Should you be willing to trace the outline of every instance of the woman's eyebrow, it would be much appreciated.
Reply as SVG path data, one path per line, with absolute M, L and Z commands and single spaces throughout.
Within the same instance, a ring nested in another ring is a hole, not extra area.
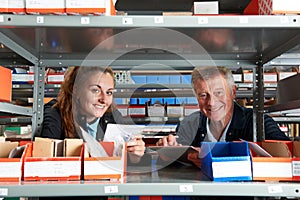
M 102 88 L 100 85 L 96 84 L 92 84 L 90 85 L 89 86 L 89 87 L 94 86 L 99 87 L 97 88 Z

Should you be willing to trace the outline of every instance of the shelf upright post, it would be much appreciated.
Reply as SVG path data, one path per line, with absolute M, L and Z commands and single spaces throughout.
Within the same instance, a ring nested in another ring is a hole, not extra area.
M 257 68 L 253 68 L 253 134 L 253 141 L 262 141 L 265 139 L 264 130 L 264 116 L 263 118 L 264 112 L 264 82 L 263 77 L 264 69 L 261 58 L 257 64 Z
M 36 31 L 36 41 L 35 41 L 37 52 L 39 52 L 38 60 L 35 64 L 34 69 L 34 81 L 33 100 L 34 98 L 33 105 L 32 128 L 32 138 L 33 140 L 35 136 L 40 136 L 41 132 L 41 128 L 43 120 L 44 106 L 44 100 L 45 80 L 45 68 L 42 64 L 40 53 L 41 52 L 41 48 L 44 44 L 43 41 L 45 41 L 45 36 L 42 29 L 37 28 L 35 31 Z

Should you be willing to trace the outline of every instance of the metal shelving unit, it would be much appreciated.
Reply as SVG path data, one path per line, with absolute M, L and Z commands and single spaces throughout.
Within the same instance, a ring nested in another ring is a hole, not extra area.
M 263 128 L 260 127 L 262 121 L 264 88 L 262 73 L 265 64 L 296 46 L 300 43 L 300 16 L 159 16 L 65 16 L 43 15 L 20 15 L 0 14 L 0 43 L 6 47 L 0 50 L 0 57 L 3 65 L 15 66 L 20 65 L 30 65 L 35 66 L 35 83 L 33 87 L 33 93 L 34 103 L 33 108 L 25 111 L 33 116 L 33 128 L 38 129 L 42 121 L 43 113 L 44 81 L 45 67 L 52 66 L 61 67 L 73 65 L 110 65 L 116 70 L 186 70 L 191 70 L 194 66 L 215 65 L 224 65 L 236 69 L 242 67 L 253 68 L 256 80 L 253 84 L 252 94 L 255 98 L 254 117 L 257 135 L 261 136 Z M 134 181 L 123 184 L 108 184 L 92 182 L 35 184 L 31 183 L 0 183 L 1 196 L 9 197 L 18 196 L 27 196 L 31 197 L 54 195 L 108 195 L 107 191 L 117 191 L 113 195 L 216 195 L 216 191 L 222 191 L 222 195 L 259 196 L 257 197 L 277 196 L 300 197 L 300 183 L 262 183 L 253 182 L 223 183 L 203 182 L 198 180 L 174 179 L 168 179 L 158 183 L 152 179 L 144 181 Z M 111 34 L 108 40 L 98 40 L 107 31 Z M 194 193 L 187 193 L 180 189 L 187 186 Z M 24 108 L 13 107 L 19 112 Z M 219 41 L 220 37 L 225 40 Z

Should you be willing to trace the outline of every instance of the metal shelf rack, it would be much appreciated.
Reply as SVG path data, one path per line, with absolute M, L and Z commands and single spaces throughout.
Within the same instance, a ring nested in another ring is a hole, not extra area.
M 143 70 L 191 70 L 194 66 L 215 65 L 221 65 L 230 66 L 233 70 L 244 66 L 253 69 L 256 80 L 253 84 L 254 112 L 255 128 L 258 138 L 262 138 L 263 122 L 262 114 L 264 110 L 263 103 L 264 92 L 263 75 L 264 64 L 300 44 L 300 16 L 167 16 L 65 16 L 43 15 L 20 15 L 0 14 L 0 42 L 5 48 L 1 49 L 0 56 L 3 65 L 13 66 L 22 65 L 30 65 L 35 66 L 35 81 L 33 95 L 34 100 L 33 110 L 13 107 L 18 112 L 32 114 L 32 120 L 34 132 L 40 127 L 43 116 L 44 78 L 46 66 L 61 67 L 75 65 L 110 65 L 117 70 L 130 70 L 134 69 Z M 181 188 L 186 186 L 193 191 L 192 195 L 215 195 L 217 191 L 222 191 L 222 195 L 259 196 L 257 197 L 277 196 L 300 197 L 300 183 L 269 183 L 253 182 L 223 183 L 203 182 L 198 180 L 170 179 L 163 182 L 156 182 L 151 179 L 147 182 L 139 181 L 122 184 L 112 184 L 81 182 L 75 184 L 63 183 L 37 183 L 0 183 L 1 196 L 9 197 L 18 196 L 26 196 L 79 195 L 107 195 L 106 191 L 116 191 L 113 195 L 190 195 L 191 193 L 182 192 Z M 97 38 L 108 30 L 114 40 L 109 39 L 96 48 L 99 56 L 94 57 L 90 54 L 100 42 Z M 216 40 L 221 38 L 225 40 L 223 41 Z

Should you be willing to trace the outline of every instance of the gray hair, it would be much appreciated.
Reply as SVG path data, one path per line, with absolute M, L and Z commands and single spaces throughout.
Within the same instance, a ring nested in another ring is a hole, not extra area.
M 221 75 L 226 79 L 231 89 L 232 90 L 233 90 L 234 84 L 234 79 L 231 70 L 226 67 L 222 66 L 216 66 L 218 67 L 212 66 L 207 66 L 203 67 L 196 67 L 192 72 L 192 78 L 191 80 L 193 88 L 194 88 L 195 82 L 198 80 L 207 80 L 213 77 Z

